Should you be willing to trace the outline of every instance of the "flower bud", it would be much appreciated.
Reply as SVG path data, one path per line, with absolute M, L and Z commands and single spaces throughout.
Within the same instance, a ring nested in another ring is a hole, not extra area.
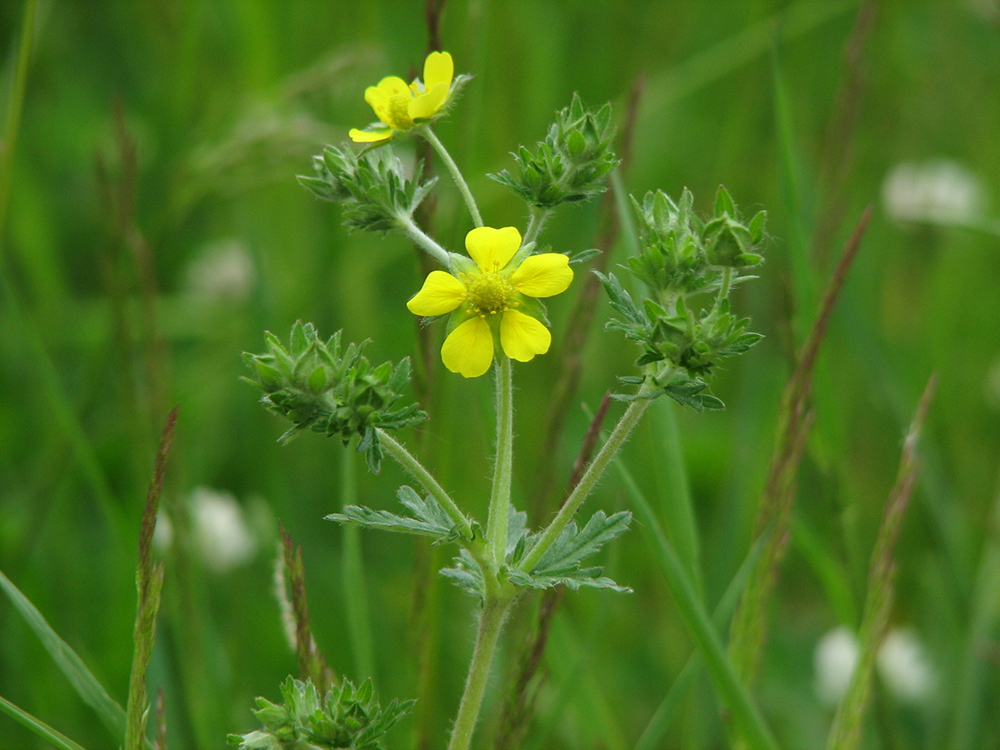
M 297 322 L 292 328 L 289 347 L 285 348 L 275 336 L 267 333 L 268 353 L 257 355 L 247 353 L 243 356 L 258 378 L 246 379 L 264 391 L 261 402 L 269 410 L 288 418 L 294 424 L 280 439 L 285 442 L 307 428 L 328 435 L 339 435 L 346 446 L 356 435 L 359 439 L 358 450 L 366 452 L 369 465 L 375 473 L 379 470 L 381 454 L 376 428 L 396 429 L 423 421 L 427 417 L 416 404 L 397 406 L 404 397 L 399 393 L 409 381 L 409 359 L 404 359 L 394 367 L 389 361 L 373 369 L 362 353 L 365 342 L 360 345 L 348 344 L 342 351 L 340 331 L 326 343 L 320 340 L 313 325 Z

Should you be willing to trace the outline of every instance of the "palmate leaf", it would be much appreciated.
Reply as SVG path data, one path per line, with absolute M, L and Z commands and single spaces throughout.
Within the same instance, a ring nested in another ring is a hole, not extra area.
M 580 531 L 574 523 L 570 523 L 529 574 L 515 569 L 507 574 L 510 581 L 520 586 L 535 588 L 550 588 L 557 585 L 565 585 L 574 590 L 584 587 L 607 589 L 622 592 L 632 591 L 627 587 L 620 586 L 610 579 L 601 576 L 603 569 L 597 566 L 585 568 L 581 564 L 583 560 L 598 552 L 603 545 L 626 530 L 631 520 L 631 514 L 624 511 L 608 516 L 602 511 L 597 511 Z
M 387 511 L 375 510 L 367 507 L 351 505 L 344 507 L 342 512 L 328 515 L 326 519 L 341 523 L 374 528 L 390 531 L 435 537 L 439 542 L 452 541 L 460 535 L 458 529 L 431 494 L 422 499 L 415 490 L 407 486 L 401 486 L 397 493 L 400 502 L 413 513 L 412 517 L 398 515 Z
M 530 572 L 521 571 L 516 567 L 537 540 L 539 534 L 529 532 L 526 527 L 526 513 L 513 511 L 510 516 L 506 549 L 506 577 L 515 585 L 525 588 L 545 589 L 564 585 L 575 591 L 583 587 L 628 592 L 632 590 L 602 576 L 603 568 L 598 566 L 582 567 L 582 561 L 600 550 L 603 545 L 626 530 L 631 519 L 631 513 L 621 511 L 609 517 L 602 511 L 598 511 L 580 531 L 574 522 L 567 526 L 557 540 Z M 442 569 L 441 574 L 474 596 L 485 597 L 485 587 L 481 568 L 469 552 L 463 548 L 453 562 L 453 567 Z
M 631 519 L 631 514 L 625 510 L 609 517 L 602 511 L 597 511 L 586 524 L 582 530 L 578 531 L 575 522 L 571 522 L 563 531 L 557 540 L 539 561 L 533 572 L 541 573 L 566 569 L 579 564 L 580 561 L 598 552 L 603 545 L 626 530 Z
M 508 578 L 512 583 L 525 588 L 547 589 L 560 585 L 564 585 L 575 591 L 582 587 L 586 587 L 598 589 L 607 589 L 622 593 L 630 593 L 633 589 L 619 585 L 608 577 L 600 576 L 604 569 L 598 566 L 590 568 L 573 570 L 557 575 L 526 574 L 517 570 L 512 571 L 508 574 Z

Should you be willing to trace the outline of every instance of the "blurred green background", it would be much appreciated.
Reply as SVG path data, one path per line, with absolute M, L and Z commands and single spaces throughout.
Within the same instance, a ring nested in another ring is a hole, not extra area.
M 344 483 L 354 477 L 361 503 L 389 509 L 403 477 L 392 465 L 373 478 L 355 455 L 313 433 L 278 447 L 284 424 L 258 407 L 254 390 L 240 383 L 242 351 L 262 351 L 264 329 L 285 336 L 296 318 L 361 341 L 375 363 L 417 353 L 417 325 L 403 303 L 421 284 L 417 254 L 405 238 L 347 234 L 335 205 L 318 202 L 293 179 L 310 171 L 310 157 L 372 119 L 362 91 L 384 75 L 418 72 L 428 41 L 421 2 L 265 2 L 261 0 L 43 0 L 39 6 L 0 262 L 0 565 L 122 704 L 126 700 L 135 601 L 134 568 L 139 523 L 160 431 L 173 404 L 181 408 L 164 499 L 175 522 L 150 684 L 165 691 L 171 748 L 222 748 L 228 732 L 252 729 L 252 697 L 278 698 L 277 684 L 297 666 L 284 636 L 272 582 L 279 519 L 303 548 L 314 633 L 336 671 L 358 681 L 371 669 L 382 698 L 416 696 L 420 689 L 416 611 L 429 612 L 431 691 L 390 736 L 391 747 L 442 746 L 460 693 L 473 637 L 472 601 L 448 584 L 418 572 L 430 553 L 409 539 L 371 532 L 360 535 L 364 590 L 345 567 L 344 530 L 322 519 L 341 506 Z M 1000 8 L 994 0 L 628 2 L 449 0 L 440 33 L 459 70 L 475 76 L 451 115 L 435 129 L 464 170 L 488 226 L 525 225 L 524 204 L 484 175 L 510 166 L 509 151 L 542 138 L 551 116 L 577 92 L 592 106 L 609 100 L 620 118 L 637 79 L 642 81 L 626 189 L 637 195 L 660 187 L 675 198 L 686 185 L 706 213 L 720 183 L 745 210 L 768 209 L 771 240 L 760 276 L 733 297 L 765 342 L 720 372 L 712 388 L 729 406 L 721 413 L 676 412 L 697 523 L 706 602 L 713 607 L 745 554 L 770 455 L 780 392 L 838 251 L 868 204 L 875 212 L 823 347 L 815 385 L 815 424 L 800 474 L 795 531 L 778 592 L 763 674 L 754 694 L 784 748 L 822 747 L 834 710 L 817 687 L 816 645 L 839 624 L 856 627 L 871 549 L 916 397 L 933 371 L 940 381 L 924 438 L 922 478 L 902 532 L 892 624 L 916 643 L 909 694 L 883 674 L 865 734 L 866 748 L 1000 747 L 996 505 L 1000 412 Z M 609 575 L 636 593 L 567 595 L 546 659 L 549 674 L 525 748 L 631 748 L 693 649 L 639 529 L 634 529 L 603 554 Z M 468 381 L 437 371 L 420 450 L 458 500 L 483 516 L 493 426 L 490 378 Z M 117 743 L 82 702 L 5 599 L 0 602 L 0 694 L 92 749 Z M 520 508 L 534 502 L 540 476 L 565 484 L 589 418 L 574 406 L 551 467 L 537 465 L 572 292 L 553 301 L 554 352 L 516 369 L 515 497 Z M 638 353 L 601 325 L 611 313 L 602 299 L 584 352 L 585 370 L 575 402 L 595 406 Z M 623 454 L 650 499 L 666 508 L 663 448 L 671 405 L 658 403 Z M 701 678 L 663 747 L 724 748 L 724 725 L 707 679 Z M 541 238 L 559 252 L 594 246 L 600 202 L 561 209 Z M 456 250 L 472 225 L 450 182 L 440 180 L 431 233 Z M 25 3 L 0 3 L 1 107 L 7 112 Z M 0 720 L 3 748 L 44 746 L 5 715 Z M 587 507 L 626 508 L 622 486 L 609 476 Z M 485 748 L 505 680 L 497 677 L 478 740 Z M 368 618 L 371 643 L 358 638 L 349 618 Z M 504 658 L 509 662 L 524 629 L 516 619 Z M 611 267 L 625 256 L 621 241 L 611 251 Z

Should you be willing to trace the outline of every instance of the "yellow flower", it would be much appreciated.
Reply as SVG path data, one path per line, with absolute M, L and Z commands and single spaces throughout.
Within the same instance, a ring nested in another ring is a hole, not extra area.
M 350 129 L 349 136 L 353 141 L 361 143 L 377 142 L 390 139 L 397 130 L 404 131 L 414 127 L 417 121 L 431 118 L 443 107 L 449 97 L 454 76 L 454 67 L 451 55 L 447 52 L 432 52 L 425 60 L 423 81 L 416 80 L 409 85 L 401 78 L 394 76 L 383 78 L 377 86 L 371 86 L 366 89 L 365 98 L 381 122 L 388 127 L 369 130 Z
M 551 335 L 543 322 L 545 318 L 544 305 L 537 299 L 554 296 L 566 290 L 574 277 L 566 255 L 555 253 L 531 255 L 518 262 L 514 262 L 522 240 L 517 228 L 478 227 L 467 234 L 466 247 L 473 262 L 466 262 L 457 275 L 436 270 L 428 275 L 421 289 L 406 305 L 410 311 L 419 316 L 438 316 L 450 313 L 449 332 L 442 347 L 442 360 L 448 369 L 467 378 L 477 377 L 487 372 L 493 359 L 496 338 L 507 357 L 524 362 L 549 351 Z

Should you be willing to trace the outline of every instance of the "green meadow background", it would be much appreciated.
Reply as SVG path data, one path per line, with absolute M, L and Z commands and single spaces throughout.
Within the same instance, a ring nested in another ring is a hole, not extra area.
M 337 206 L 315 200 L 293 177 L 311 172 L 310 157 L 373 119 L 362 92 L 386 74 L 417 74 L 429 44 L 422 3 L 397 1 L 43 0 L 39 1 L 0 253 L 0 566 L 122 705 L 126 700 L 132 648 L 137 533 L 161 430 L 173 405 L 180 410 L 162 503 L 174 523 L 149 689 L 164 689 L 170 748 L 223 748 L 229 732 L 251 730 L 254 696 L 278 697 L 278 683 L 296 670 L 273 591 L 278 521 L 303 548 L 313 632 L 335 672 L 357 681 L 371 675 L 383 700 L 421 696 L 417 711 L 387 738 L 390 748 L 444 747 L 474 638 L 473 600 L 426 569 L 449 554 L 394 534 L 346 532 L 323 518 L 347 499 L 389 509 L 404 475 L 388 462 L 378 477 L 338 442 L 310 433 L 283 447 L 275 442 L 287 426 L 260 408 L 239 355 L 264 349 L 265 329 L 284 337 L 298 318 L 368 345 L 373 362 L 418 355 L 418 324 L 403 304 L 422 282 L 419 257 L 405 237 L 351 234 L 341 225 Z M 922 469 L 896 554 L 897 594 L 890 623 L 920 640 L 926 679 L 916 700 L 877 684 L 862 743 L 863 748 L 975 750 L 1000 747 L 1000 532 L 997 458 L 1000 444 L 1000 8 L 994 0 L 628 2 L 449 0 L 440 23 L 443 46 L 473 79 L 437 133 L 464 170 L 488 226 L 525 225 L 525 205 L 485 175 L 511 166 L 510 151 L 541 139 L 552 116 L 576 91 L 590 106 L 611 102 L 620 123 L 631 91 L 639 90 L 632 150 L 622 181 L 630 193 L 691 191 L 706 214 L 721 183 L 746 211 L 768 210 L 767 261 L 733 299 L 766 339 L 719 372 L 711 387 L 728 409 L 699 415 L 658 401 L 621 455 L 645 494 L 667 520 L 686 486 L 697 522 L 691 552 L 707 607 L 712 610 L 746 554 L 774 440 L 778 401 L 834 261 L 867 205 L 874 213 L 820 354 L 813 401 L 815 420 L 800 471 L 793 533 L 774 602 L 762 675 L 751 691 L 783 748 L 823 748 L 834 709 L 818 695 L 814 653 L 824 633 L 858 624 L 871 551 L 916 399 L 934 371 L 939 383 L 921 443 Z M 551 635 L 533 723 L 522 748 L 632 749 L 694 649 L 640 527 L 635 525 L 601 555 L 608 574 L 635 593 L 568 593 Z M 603 325 L 611 311 L 600 298 L 564 434 L 547 460 L 545 430 L 577 285 L 551 303 L 554 351 L 515 369 L 515 499 L 538 523 L 540 482 L 551 476 L 553 497 L 565 485 L 592 411 L 639 352 Z M 466 381 L 437 367 L 429 373 L 429 423 L 403 436 L 465 507 L 484 517 L 493 427 L 491 377 Z M 0 599 L 0 694 L 92 750 L 119 744 L 76 693 L 8 599 Z M 955 214 L 919 210 L 906 222 L 887 209 L 882 187 L 899 164 L 927 165 L 957 163 L 980 196 Z M 236 498 L 255 546 L 242 562 L 223 571 L 205 562 L 189 508 L 206 488 Z M 665 748 L 727 748 L 725 718 L 703 673 L 659 744 Z M 541 237 L 557 251 L 574 252 L 596 245 L 600 201 L 562 208 Z M 0 109 L 7 119 L 26 3 L 0 2 Z M 460 249 L 470 218 L 445 174 L 437 185 L 431 232 L 449 249 Z M 489 693 L 476 746 L 487 748 L 510 673 L 501 667 Z M 628 509 L 624 487 L 612 471 L 586 507 Z M 0 715 L 0 748 L 47 747 L 6 715 Z M 530 602 L 512 620 L 501 659 L 509 666 L 522 640 Z M 610 248 L 610 267 L 625 261 L 625 241 Z M 677 425 L 684 474 L 672 471 Z

